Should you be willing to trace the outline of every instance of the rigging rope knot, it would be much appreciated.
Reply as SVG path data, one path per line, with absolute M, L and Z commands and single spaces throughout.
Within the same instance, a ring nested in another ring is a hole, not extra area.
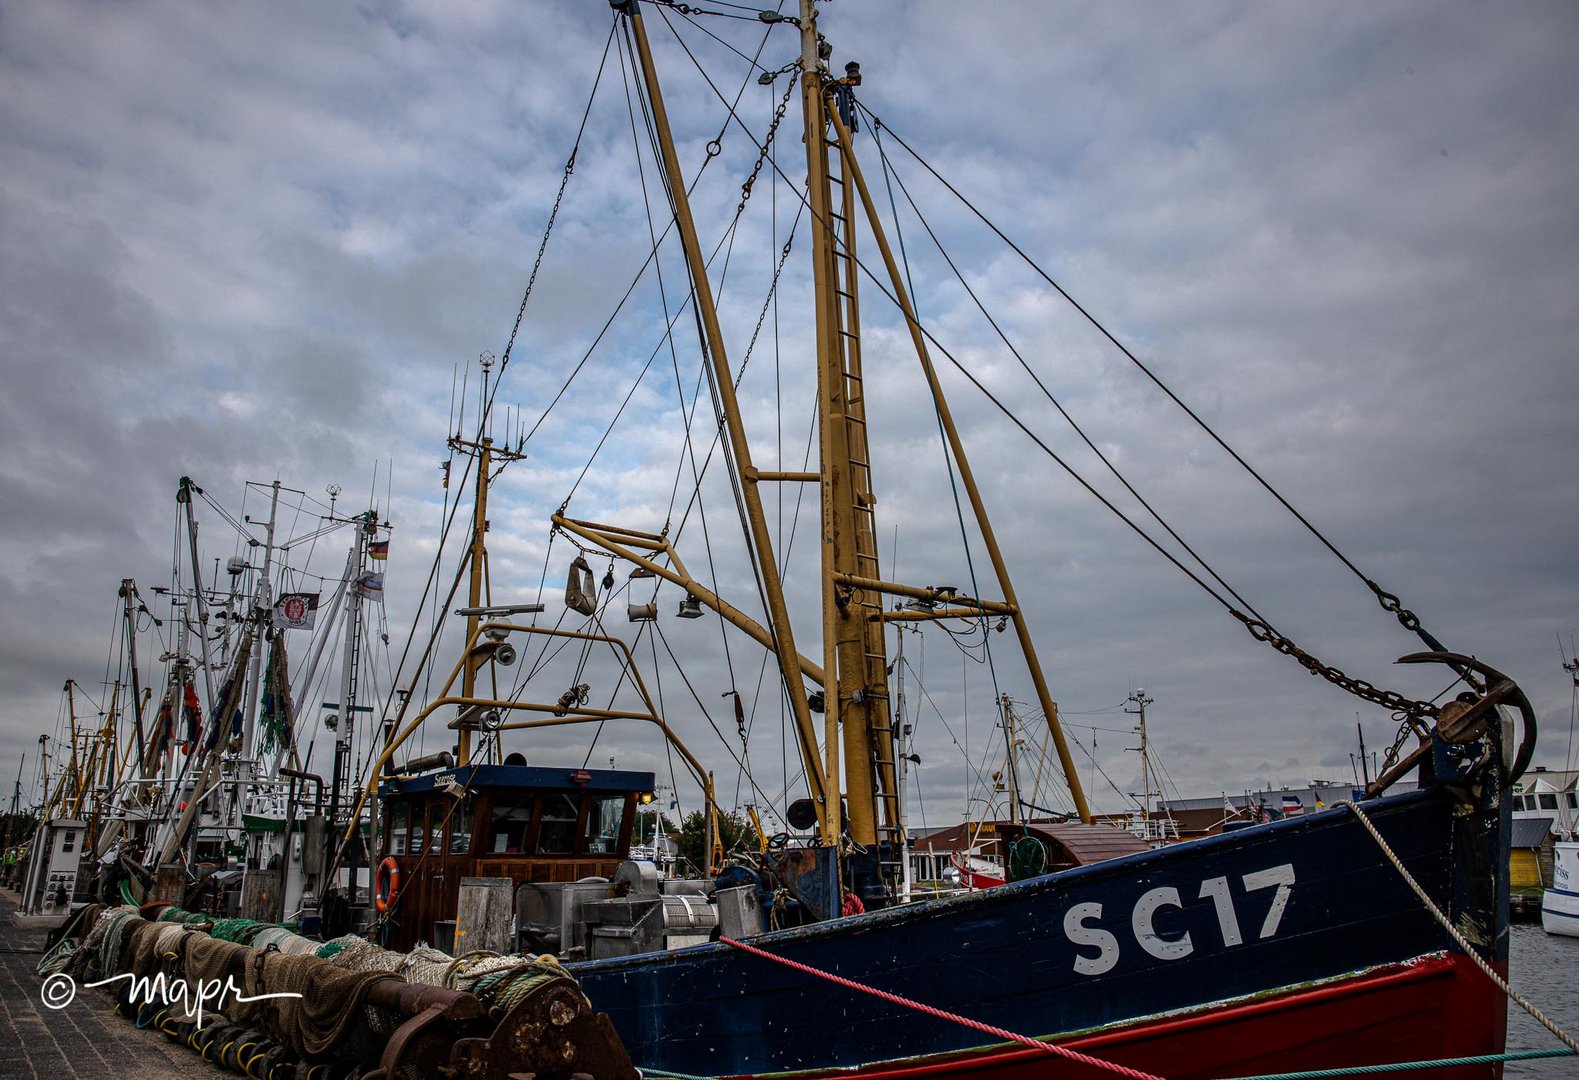
M 572 686 L 559 698 L 554 715 L 559 716 L 564 716 L 573 709 L 585 705 L 590 693 L 590 686 L 584 682 Z

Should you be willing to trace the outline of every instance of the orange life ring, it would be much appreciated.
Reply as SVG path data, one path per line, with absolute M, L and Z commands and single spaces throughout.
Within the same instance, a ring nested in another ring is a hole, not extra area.
M 375 878 L 375 908 L 382 915 L 395 907 L 399 893 L 401 869 L 397 860 L 393 855 L 385 857 L 378 866 Z

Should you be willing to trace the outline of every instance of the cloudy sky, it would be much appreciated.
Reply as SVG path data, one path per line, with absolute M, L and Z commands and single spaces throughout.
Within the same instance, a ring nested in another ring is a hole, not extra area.
M 823 15 L 836 69 L 861 61 L 861 103 L 882 119 L 889 183 L 867 124 L 859 148 L 886 211 L 891 187 L 920 314 L 938 341 L 1075 469 L 1133 514 L 1135 505 L 1054 409 L 939 255 L 931 232 L 1039 380 L 1133 485 L 1246 600 L 1299 645 L 1350 674 L 1426 698 L 1448 685 L 1441 670 L 1397 670 L 1390 661 L 1419 648 L 1348 571 L 900 146 L 903 139 L 1091 312 L 1362 570 L 1401 598 L 1448 647 L 1480 656 L 1522 682 L 1544 721 L 1537 763 L 1567 761 L 1573 694 L 1560 662 L 1579 626 L 1576 475 L 1579 96 L 1570 65 L 1579 17 L 1571 3 L 1094 4 L 1037 3 L 831 3 Z M 268 513 L 254 482 L 277 479 L 320 500 L 337 483 L 343 512 L 375 499 L 394 525 L 380 689 L 413 622 L 446 505 L 440 470 L 461 377 L 475 398 L 480 353 L 503 354 L 581 118 L 592 102 L 571 181 L 500 387 L 496 436 L 531 430 L 526 459 L 496 483 L 490 541 L 495 599 L 533 600 L 547 578 L 545 625 L 570 625 L 556 596 L 571 549 L 546 520 L 568 496 L 572 515 L 654 531 L 684 515 L 684 415 L 704 459 L 713 423 L 675 242 L 641 272 L 666 211 L 604 1 L 333 4 L 0 2 L 0 361 L 0 759 L 34 776 L 38 734 L 58 730 L 65 679 L 82 685 L 91 718 L 116 674 L 116 587 L 132 576 L 158 615 L 177 551 L 175 484 L 185 473 L 236 516 Z M 1213 599 L 1154 553 L 940 357 L 944 377 L 1095 804 L 1116 810 L 1141 783 L 1122 702 L 1143 685 L 1153 744 L 1175 790 L 1187 796 L 1350 776 L 1356 720 L 1372 746 L 1392 738 L 1391 720 L 1253 641 Z M 756 82 L 799 54 L 793 29 L 768 30 L 735 5 L 704 5 L 718 16 L 647 10 L 683 163 L 694 190 L 730 350 L 740 381 L 758 466 L 801 469 L 810 417 L 804 219 L 792 235 L 803 165 L 796 99 L 736 228 L 728 227 L 786 81 Z M 975 530 L 961 530 L 932 415 L 904 334 L 873 281 L 860 283 L 884 573 L 914 583 L 991 586 Z M 1034 700 L 1009 635 L 952 637 L 906 637 L 907 694 L 922 762 L 911 802 L 933 825 L 958 815 L 996 763 L 994 695 Z M 776 805 L 784 788 L 780 708 L 753 644 L 721 638 L 716 619 L 675 621 L 673 587 L 660 592 L 662 636 L 637 643 L 674 726 L 717 771 L 725 801 L 752 798 L 702 709 L 741 755 L 725 692 L 745 695 L 759 798 Z M 756 611 L 738 526 L 716 454 L 680 543 L 691 569 Z M 768 506 L 788 540 L 791 593 L 814 594 L 812 520 L 791 489 Z M 669 774 L 665 755 L 646 730 L 608 729 L 591 754 Z M 612 668 L 570 671 L 561 656 L 524 693 L 548 701 L 584 677 L 598 705 L 616 691 Z M 199 511 L 204 561 L 236 553 L 237 534 L 206 503 Z M 561 734 L 520 744 L 529 755 L 588 752 Z M 763 305 L 784 242 L 793 241 L 776 306 Z M 295 498 L 288 532 L 309 532 L 318 509 Z M 343 557 L 338 536 L 312 549 L 318 574 Z M 817 616 L 797 615 L 803 653 L 817 655 Z M 138 646 L 153 658 L 170 644 L 171 620 Z M 584 356 L 587 366 L 545 419 L 548 404 Z M 618 595 L 605 626 L 629 635 Z

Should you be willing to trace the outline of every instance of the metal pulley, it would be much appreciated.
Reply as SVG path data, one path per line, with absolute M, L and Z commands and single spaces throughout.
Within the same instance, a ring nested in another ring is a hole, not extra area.
M 590 567 L 583 556 L 578 555 L 571 563 L 567 573 L 565 591 L 565 603 L 567 607 L 585 615 L 592 615 L 596 610 L 596 601 L 597 591 Z

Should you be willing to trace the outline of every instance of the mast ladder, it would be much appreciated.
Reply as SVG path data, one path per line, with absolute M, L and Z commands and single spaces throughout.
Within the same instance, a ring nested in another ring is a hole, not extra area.
M 848 179 L 849 165 L 837 140 L 825 131 L 822 140 L 826 156 L 838 155 L 838 168 L 827 167 L 829 234 L 828 262 L 833 319 L 831 343 L 835 348 L 842 400 L 843 457 L 848 466 L 848 509 L 853 527 L 850 547 L 855 575 L 877 579 L 881 577 L 876 534 L 875 503 L 866 414 L 854 224 L 856 209 L 853 186 Z M 858 685 L 860 700 L 846 711 L 846 722 L 864 724 L 875 833 L 883 875 L 891 880 L 899 879 L 903 810 L 898 793 L 896 751 L 888 697 L 886 644 L 881 616 L 882 594 L 858 592 L 849 597 L 853 617 L 859 620 L 859 653 L 849 649 L 842 654 L 859 668 L 859 672 L 841 672 L 841 683 Z M 858 763 L 847 759 L 846 770 Z

